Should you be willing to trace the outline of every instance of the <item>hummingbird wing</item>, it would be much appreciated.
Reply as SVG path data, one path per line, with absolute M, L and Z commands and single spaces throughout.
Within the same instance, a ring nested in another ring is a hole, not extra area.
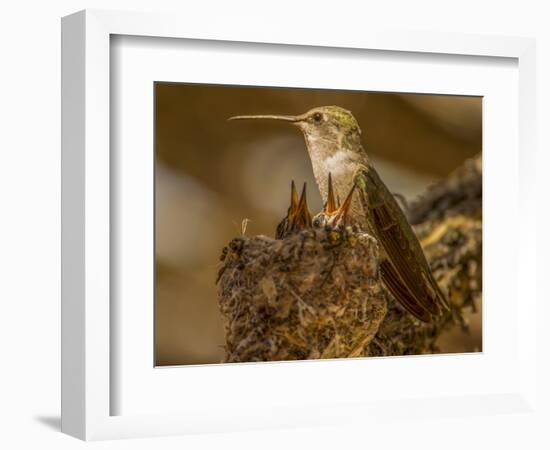
M 414 297 L 409 292 L 394 268 L 390 262 L 386 260 L 381 262 L 380 267 L 381 276 L 387 288 L 407 311 L 424 322 L 430 322 L 431 316 L 427 310 L 420 306 Z
M 388 257 L 388 264 L 381 265 L 381 274 L 384 282 L 390 291 L 405 308 L 420 320 L 429 321 L 431 315 L 436 315 L 440 313 L 441 308 L 448 309 L 448 304 L 437 283 L 434 278 L 419 242 L 404 214 L 394 198 L 373 167 L 369 166 L 364 168 L 356 179 L 362 203 L 368 218 L 369 226 L 376 236 Z

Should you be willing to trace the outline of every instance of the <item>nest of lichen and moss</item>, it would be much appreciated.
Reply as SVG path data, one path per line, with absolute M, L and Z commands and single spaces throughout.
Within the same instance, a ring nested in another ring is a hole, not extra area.
M 414 226 L 438 284 L 448 294 L 451 310 L 427 323 L 420 321 L 403 309 L 379 281 L 378 274 L 378 244 L 373 237 L 348 231 L 344 234 L 309 230 L 282 240 L 275 240 L 261 236 L 250 238 L 242 237 L 234 239 L 225 249 L 219 281 L 220 308 L 226 323 L 226 362 L 402 355 L 439 353 L 438 338 L 446 331 L 458 327 L 468 334 L 467 309 L 474 311 L 482 298 L 482 229 L 480 209 L 469 214 L 454 213 Z
M 225 321 L 225 338 L 226 362 L 294 360 L 368 356 L 369 345 L 386 313 L 385 295 L 381 287 L 378 268 L 379 252 L 377 241 L 368 234 L 355 232 L 349 229 L 342 231 L 330 231 L 309 229 L 278 241 L 264 236 L 234 238 L 223 251 L 218 280 L 220 310 Z

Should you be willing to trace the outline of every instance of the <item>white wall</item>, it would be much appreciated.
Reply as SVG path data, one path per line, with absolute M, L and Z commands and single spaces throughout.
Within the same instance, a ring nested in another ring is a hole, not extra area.
M 539 205 L 547 208 L 550 189 L 545 171 L 550 169 L 548 125 L 550 121 L 550 15 L 544 9 L 544 1 L 497 1 L 463 0 L 454 2 L 432 1 L 307 1 L 246 2 L 237 0 L 216 3 L 212 1 L 98 1 L 12 1 L 0 7 L 0 125 L 0 186 L 2 210 L 0 221 L 0 299 L 3 309 L 0 314 L 1 369 L 0 374 L 0 448 L 74 448 L 85 444 L 59 433 L 60 284 L 59 233 L 60 219 L 60 17 L 85 7 L 142 10 L 180 10 L 207 21 L 210 14 L 228 14 L 227 18 L 257 15 L 258 19 L 240 19 L 277 21 L 284 27 L 297 26 L 304 20 L 318 20 L 328 33 L 337 32 L 338 26 L 368 27 L 373 23 L 385 23 L 388 28 L 431 31 L 452 31 L 538 37 L 538 75 Z M 186 437 L 134 442 L 105 442 L 94 445 L 104 448 L 138 447 L 211 448 L 226 447 L 253 448 L 308 447 L 333 448 L 368 446 L 368 437 L 361 430 L 336 428 L 319 430 L 290 430 L 278 432 Z M 543 424 L 529 421 L 529 417 L 500 416 L 495 418 L 457 419 L 457 433 L 441 446 L 447 449 L 489 446 L 504 448 L 543 448 L 542 440 L 536 441 L 535 429 L 541 429 Z M 388 443 L 409 442 L 411 449 L 421 445 L 423 435 L 438 425 L 434 424 L 404 423 L 401 430 L 388 430 Z M 540 250 L 538 269 L 542 280 L 547 278 L 547 270 Z M 539 236 L 550 228 L 546 209 Z M 549 344 L 549 331 L 539 326 L 540 337 Z M 541 359 L 542 375 L 549 379 L 548 363 Z M 540 246 L 548 250 L 548 238 L 540 237 Z M 548 387 L 542 390 L 548 406 Z M 546 345 L 539 354 L 548 354 Z M 541 320 L 549 315 L 540 311 Z M 540 305 L 548 312 L 548 304 Z

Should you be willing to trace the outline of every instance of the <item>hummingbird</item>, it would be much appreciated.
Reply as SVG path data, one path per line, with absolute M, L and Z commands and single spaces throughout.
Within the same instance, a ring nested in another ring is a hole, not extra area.
M 275 238 L 278 239 L 283 239 L 304 229 L 312 227 L 312 218 L 307 203 L 306 183 L 304 183 L 299 200 L 294 181 L 291 181 L 291 194 L 290 205 L 287 211 L 287 215 L 283 219 L 277 226 Z
M 321 106 L 300 115 L 250 115 L 233 117 L 229 120 L 276 120 L 296 126 L 303 134 L 313 170 L 314 176 L 324 202 L 328 205 L 330 185 L 337 196 L 343 198 L 355 186 L 359 195 L 350 200 L 348 215 L 359 227 L 373 235 L 379 242 L 381 250 L 380 272 L 382 281 L 398 302 L 410 313 L 421 321 L 429 322 L 449 307 L 446 299 L 433 275 L 417 237 L 398 203 L 373 166 L 361 142 L 361 130 L 357 121 L 351 112 L 338 106 Z M 327 183 L 330 175 L 331 183 Z M 332 184 L 332 176 L 336 180 Z

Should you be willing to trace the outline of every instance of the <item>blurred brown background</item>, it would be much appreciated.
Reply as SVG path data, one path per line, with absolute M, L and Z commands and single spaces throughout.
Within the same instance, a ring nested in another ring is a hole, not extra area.
M 290 179 L 299 184 L 306 180 L 310 188 L 308 198 L 312 211 L 320 211 L 321 203 L 301 132 L 288 124 L 261 122 L 227 122 L 229 116 L 244 114 L 300 114 L 316 106 L 337 105 L 353 111 L 363 131 L 363 143 L 377 169 L 390 189 L 412 199 L 432 183 L 444 177 L 467 158 L 481 151 L 482 105 L 480 97 L 355 92 L 347 91 L 155 83 L 156 219 L 156 260 L 157 266 L 155 315 L 156 365 L 168 365 L 218 363 L 223 355 L 223 326 L 218 310 L 215 281 L 221 250 L 232 238 L 240 234 L 242 219 L 249 218 L 246 235 L 266 234 L 272 237 L 276 226 L 288 208 Z M 473 316 L 470 335 L 452 331 L 440 339 L 442 351 L 472 351 L 481 347 L 480 318 Z

